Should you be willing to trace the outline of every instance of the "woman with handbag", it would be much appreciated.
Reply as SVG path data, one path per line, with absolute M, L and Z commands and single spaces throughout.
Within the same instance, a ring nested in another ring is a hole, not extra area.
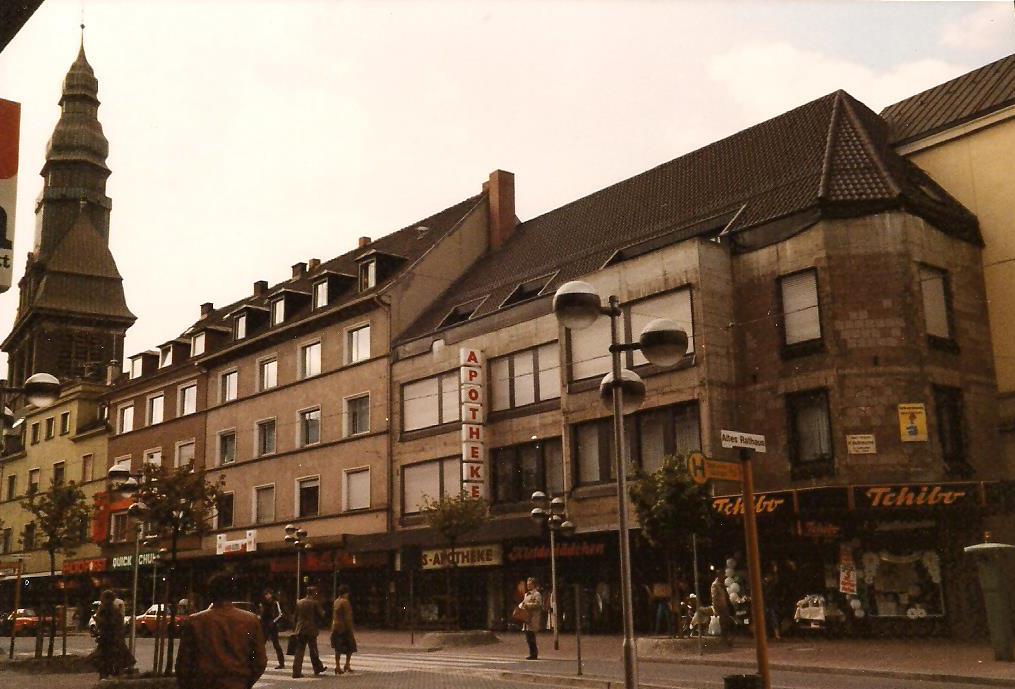
M 522 601 L 514 611 L 512 616 L 515 621 L 522 623 L 522 629 L 525 635 L 529 650 L 528 660 L 538 660 L 538 650 L 536 642 L 536 633 L 541 630 L 541 626 L 543 606 L 543 599 L 537 587 L 537 582 L 535 578 L 529 577 L 526 583 L 526 592 Z

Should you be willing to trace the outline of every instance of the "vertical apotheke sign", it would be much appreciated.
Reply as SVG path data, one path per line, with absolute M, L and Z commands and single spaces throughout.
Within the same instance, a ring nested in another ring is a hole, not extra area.
M 15 233 L 15 218 L 19 153 L 20 103 L 0 99 L 0 293 L 8 291 L 12 284 L 13 272 L 13 245 Z
M 486 498 L 485 431 L 484 424 L 485 419 L 483 403 L 483 356 L 480 350 L 461 348 L 460 353 L 460 387 L 462 430 L 462 484 L 465 495 L 471 499 Z

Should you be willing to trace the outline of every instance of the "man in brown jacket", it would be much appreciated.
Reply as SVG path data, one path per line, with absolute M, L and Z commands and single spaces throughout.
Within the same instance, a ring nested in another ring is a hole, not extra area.
M 212 603 L 208 609 L 190 616 L 182 625 L 179 652 L 176 663 L 176 672 L 180 689 L 251 689 L 264 672 L 266 665 L 265 642 L 258 617 L 250 613 L 238 609 L 231 604 L 235 592 L 233 578 L 223 572 L 212 576 L 207 584 Z
M 319 594 L 316 586 L 308 586 L 305 597 L 299 600 L 296 607 L 296 621 L 294 632 L 296 643 L 293 664 L 293 678 L 301 678 L 303 658 L 307 646 L 309 646 L 311 662 L 315 676 L 320 675 L 327 669 L 320 659 L 317 643 L 320 628 L 325 620 L 324 610 L 319 600 Z

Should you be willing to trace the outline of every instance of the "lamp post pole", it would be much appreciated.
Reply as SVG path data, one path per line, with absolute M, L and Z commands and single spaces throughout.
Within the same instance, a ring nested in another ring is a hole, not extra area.
M 536 522 L 547 526 L 549 533 L 551 572 L 552 617 L 554 632 L 554 649 L 559 651 L 559 603 L 557 589 L 556 543 L 557 531 L 566 536 L 574 534 L 575 524 L 567 518 L 565 501 L 559 497 L 548 500 L 546 494 L 541 491 L 535 491 L 530 498 L 535 506 L 529 514 Z
M 134 619 L 131 624 L 130 637 L 130 649 L 131 657 L 135 658 L 136 632 L 137 602 L 139 582 L 139 565 L 140 545 L 142 540 L 143 526 L 143 522 L 138 522 L 136 530 L 135 546 L 133 557 L 133 575 L 132 598 L 132 606 L 131 608 Z
M 558 607 L 557 584 L 557 574 L 555 544 L 555 540 L 556 530 L 551 527 L 549 536 L 551 561 L 551 589 L 552 611 L 553 631 L 554 649 L 559 651 L 559 618 Z
M 296 582 L 294 608 L 295 610 L 295 603 L 299 601 L 301 590 L 302 562 L 302 552 L 306 549 L 310 548 L 307 531 L 299 528 L 290 523 L 284 527 L 285 536 L 284 538 L 285 542 L 293 546 L 296 551 Z

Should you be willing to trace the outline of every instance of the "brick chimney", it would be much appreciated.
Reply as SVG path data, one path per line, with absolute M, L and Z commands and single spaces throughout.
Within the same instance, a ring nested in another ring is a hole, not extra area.
M 258 297 L 262 297 L 266 294 L 268 286 L 267 281 L 263 280 L 259 280 L 254 283 L 253 290 L 253 296 Z
M 513 173 L 501 170 L 495 170 L 490 175 L 488 183 L 483 185 L 488 194 L 489 200 L 489 243 L 491 251 L 499 248 L 508 239 L 515 229 L 517 222 L 515 214 L 515 185 Z
M 206 302 L 201 304 L 200 308 L 200 312 L 201 318 L 204 318 L 211 314 L 214 309 L 214 304 L 211 302 Z
M 312 272 L 319 268 L 321 263 L 320 259 L 316 258 L 310 258 L 308 264 L 307 268 L 309 272 Z
M 358 248 L 363 248 L 370 244 L 372 240 L 369 236 L 361 236 L 358 241 Z
M 299 279 L 305 276 L 307 269 L 307 264 L 304 262 L 298 262 L 292 266 L 292 279 Z

